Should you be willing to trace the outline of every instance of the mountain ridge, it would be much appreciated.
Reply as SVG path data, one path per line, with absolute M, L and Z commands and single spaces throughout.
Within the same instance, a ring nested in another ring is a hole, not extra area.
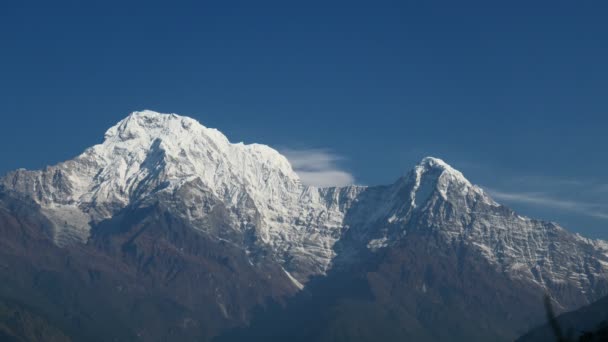
M 303 185 L 285 157 L 267 145 L 232 143 L 218 130 L 205 127 L 193 119 L 173 114 L 162 114 L 147 110 L 133 113 L 106 131 L 104 142 L 88 149 L 76 158 L 40 171 L 15 171 L 2 178 L 1 183 L 15 191 L 32 196 L 55 226 L 55 240 L 57 244 L 86 243 L 92 225 L 108 218 L 126 206 L 142 203 L 163 193 L 182 193 L 181 198 L 172 197 L 176 201 L 184 201 L 186 208 L 180 208 L 178 213 L 196 225 L 206 214 L 200 205 L 208 191 L 231 209 L 232 225 L 245 234 L 249 234 L 258 244 L 269 245 L 299 282 L 305 283 L 308 276 L 325 273 L 335 257 L 333 246 L 352 225 L 378 226 L 380 220 L 385 220 L 386 225 L 407 231 L 403 226 L 420 212 L 445 204 L 453 204 L 467 214 L 466 220 L 471 220 L 480 204 L 491 210 L 502 208 L 479 187 L 472 184 L 459 172 L 440 159 L 428 156 L 401 178 L 373 204 L 375 212 L 350 225 L 344 222 L 350 208 L 369 187 L 355 186 L 321 188 Z M 497 238 L 488 243 L 475 242 L 491 258 L 497 258 L 495 245 Z M 385 246 L 389 236 L 376 236 L 366 242 L 371 249 Z M 579 237 L 580 241 L 608 251 L 608 244 Z M 462 226 L 460 231 L 444 231 L 450 238 L 466 232 Z M 516 221 L 536 222 L 518 215 Z M 542 283 L 542 279 L 532 274 L 531 278 Z M 550 223 L 556 230 L 562 227 Z
M 74 159 L 37 171 L 17 170 L 0 178 L 2 192 L 30 198 L 45 221 L 44 230 L 58 251 L 92 250 L 111 260 L 123 260 L 131 271 L 156 273 L 165 282 L 164 272 L 176 273 L 176 269 L 160 256 L 167 255 L 179 265 L 204 264 L 215 270 L 226 267 L 227 280 L 240 270 L 257 284 L 269 284 L 264 270 L 277 279 L 275 292 L 285 295 L 306 290 L 309 280 L 353 269 L 375 275 L 374 267 L 358 267 L 379 258 L 378 264 L 393 271 L 400 262 L 421 263 L 407 253 L 423 256 L 435 269 L 431 273 L 444 272 L 447 289 L 457 289 L 464 295 L 475 298 L 459 277 L 463 272 L 511 283 L 528 295 L 549 293 L 558 310 L 574 309 L 608 294 L 608 243 L 573 234 L 556 224 L 527 218 L 496 202 L 481 188 L 467 180 L 463 174 L 438 158 L 427 157 L 392 184 L 380 186 L 313 187 L 302 184 L 286 157 L 266 145 L 232 143 L 218 130 L 207 128 L 193 119 L 177 115 L 143 111 L 133 113 L 108 130 L 102 143 L 89 148 Z M 425 293 L 433 293 L 441 300 L 461 300 L 432 286 L 422 263 L 411 277 L 379 273 L 385 284 L 403 281 Z M 197 240 L 214 251 L 220 246 L 229 246 L 225 256 L 206 261 L 207 255 L 187 240 Z M 232 302 L 235 312 L 244 318 L 253 303 L 246 305 Z M 235 315 L 218 296 L 219 313 L 232 319 Z M 224 292 L 239 297 L 247 285 L 238 283 Z M 409 306 L 414 300 L 410 294 L 396 291 Z M 501 290 L 505 299 L 516 295 L 508 286 Z M 195 255 L 183 254 L 181 248 L 195 251 Z M 407 265 L 402 265 L 401 273 L 408 274 Z M 190 284 L 196 280 L 185 277 L 183 281 Z M 151 262 L 163 271 L 150 268 Z M 369 290 L 379 298 L 384 294 Z M 157 221 L 144 217 L 153 214 Z M 256 306 L 264 302 L 257 297 Z M 132 219 L 143 215 L 140 222 Z M 268 293 L 259 289 L 258 295 Z

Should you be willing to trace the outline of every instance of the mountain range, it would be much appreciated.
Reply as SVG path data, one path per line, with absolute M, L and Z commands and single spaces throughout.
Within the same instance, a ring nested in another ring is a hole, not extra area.
M 231 143 L 220 131 L 206 127 L 189 117 L 145 111 L 132 113 L 107 131 L 102 143 L 89 148 L 73 159 L 38 171 L 16 170 L 0 178 L 0 336 L 20 340 L 158 341 L 177 340 L 221 341 L 287 339 L 299 341 L 456 340 L 512 340 L 544 321 L 543 295 L 547 294 L 558 312 L 576 309 L 608 295 L 608 243 L 573 234 L 558 225 L 525 217 L 502 205 L 441 159 L 428 157 L 390 185 L 376 186 L 315 187 L 303 184 L 285 156 L 266 145 Z

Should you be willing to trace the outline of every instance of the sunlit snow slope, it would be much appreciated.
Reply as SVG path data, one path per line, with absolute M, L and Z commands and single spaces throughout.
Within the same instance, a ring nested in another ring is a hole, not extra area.
M 427 230 L 448 241 L 457 241 L 474 247 L 499 270 L 515 278 L 523 279 L 550 291 L 576 291 L 574 295 L 589 300 L 597 296 L 594 289 L 608 278 L 608 246 L 604 241 L 591 240 L 572 234 L 555 224 L 533 220 L 519 215 L 492 200 L 482 189 L 470 183 L 462 174 L 439 159 L 429 157 L 392 185 L 373 187 L 350 186 L 337 188 L 320 188 L 303 185 L 285 157 L 266 145 L 231 143 L 220 131 L 205 127 L 193 119 L 173 114 L 162 114 L 150 111 L 133 113 L 107 131 L 103 142 L 88 149 L 78 157 L 40 171 L 17 170 L 0 180 L 5 187 L 33 198 L 53 223 L 55 243 L 61 246 L 88 242 L 92 227 L 129 207 L 144 207 L 160 201 L 196 229 L 234 244 L 250 253 L 267 253 L 279 263 L 296 283 L 304 283 L 313 275 L 323 274 L 337 263 L 357 259 L 340 257 L 354 255 L 361 251 L 375 251 L 397 244 L 412 231 Z M 219 202 L 229 211 L 230 222 L 226 222 L 220 230 L 208 224 Z

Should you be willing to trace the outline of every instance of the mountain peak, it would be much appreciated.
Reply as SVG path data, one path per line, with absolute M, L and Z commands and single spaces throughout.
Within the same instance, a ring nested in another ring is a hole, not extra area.
M 168 137 L 175 139 L 185 138 L 188 135 L 197 134 L 206 136 L 223 144 L 229 144 L 228 139 L 222 133 L 215 129 L 205 127 L 194 119 L 176 114 L 166 114 L 148 110 L 133 112 L 108 130 L 105 135 L 105 140 L 116 140 L 125 141 L 134 139 L 139 140 L 151 141 L 157 138 Z
M 459 183 L 468 187 L 472 185 L 461 172 L 455 169 L 441 159 L 429 156 L 422 159 L 420 163 L 414 168 L 414 172 L 417 176 L 417 178 L 421 178 L 426 175 L 435 175 L 431 177 L 438 179 L 437 182 L 442 180 Z
M 422 159 L 413 170 L 410 175 L 410 179 L 413 183 L 413 188 L 410 196 L 413 207 L 422 207 L 436 190 L 445 201 L 450 197 L 456 200 L 467 194 L 471 189 L 483 195 L 483 191 L 467 180 L 461 172 L 455 169 L 441 159 L 429 156 Z
M 424 166 L 428 167 L 445 169 L 448 168 L 452 168 L 446 162 L 439 158 L 438 158 L 431 156 L 427 156 L 422 159 L 418 165 L 420 166 Z
M 442 159 L 430 156 L 424 158 L 417 164 L 416 169 L 424 172 L 433 171 L 441 173 L 446 172 L 460 179 L 469 183 L 461 172 L 455 169 L 443 160 Z
M 272 187 L 276 182 L 270 185 L 265 182 L 271 180 L 278 182 L 296 182 L 298 178 L 285 157 L 275 150 L 265 145 L 255 144 L 231 143 L 225 135 L 216 129 L 206 127 L 194 119 L 176 114 L 164 114 L 149 110 L 133 112 L 107 131 L 103 144 L 96 146 L 85 154 L 97 160 L 101 160 L 112 169 L 122 169 L 124 164 L 128 165 L 127 169 L 141 174 L 141 165 L 155 153 L 161 152 L 167 160 L 165 175 L 167 181 L 200 178 L 206 185 L 215 190 L 222 196 L 229 192 L 231 197 L 235 195 L 231 188 L 246 188 L 250 191 L 257 192 L 262 188 Z
M 143 162 L 142 158 L 146 157 L 154 145 L 166 153 L 177 165 L 179 169 L 193 175 L 198 175 L 216 170 L 211 166 L 218 163 L 228 165 L 233 163 L 234 170 L 245 174 L 247 170 L 242 170 L 244 159 L 252 159 L 251 163 L 266 165 L 292 179 L 297 179 L 297 175 L 293 171 L 287 159 L 277 151 L 266 145 L 256 144 L 231 143 L 225 135 L 216 129 L 207 127 L 192 118 L 175 114 L 164 114 L 149 110 L 143 110 L 132 113 L 112 127 L 106 132 L 104 142 L 94 147 L 92 152 L 106 161 L 116 159 L 122 153 L 126 154 L 129 159 L 138 154 L 137 162 Z

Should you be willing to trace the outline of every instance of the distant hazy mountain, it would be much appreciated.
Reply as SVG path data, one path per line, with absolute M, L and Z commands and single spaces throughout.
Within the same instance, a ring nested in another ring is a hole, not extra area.
M 107 131 L 104 141 L 74 159 L 39 171 L 16 170 L 0 180 L 0 301 L 29 319 L 23 326 L 55 332 L 59 336 L 80 340 L 208 340 L 215 336 L 230 340 L 281 336 L 297 340 L 361 340 L 413 338 L 417 340 L 511 340 L 544 319 L 542 296 L 548 292 L 558 310 L 572 310 L 608 294 L 608 243 L 587 239 L 553 224 L 526 218 L 499 204 L 440 159 L 426 157 L 411 171 L 389 186 L 320 188 L 303 185 L 285 157 L 266 145 L 231 144 L 223 134 L 186 117 L 145 111 L 135 112 Z M 4 318 L 0 309 L 0 332 L 28 340 L 13 318 Z

